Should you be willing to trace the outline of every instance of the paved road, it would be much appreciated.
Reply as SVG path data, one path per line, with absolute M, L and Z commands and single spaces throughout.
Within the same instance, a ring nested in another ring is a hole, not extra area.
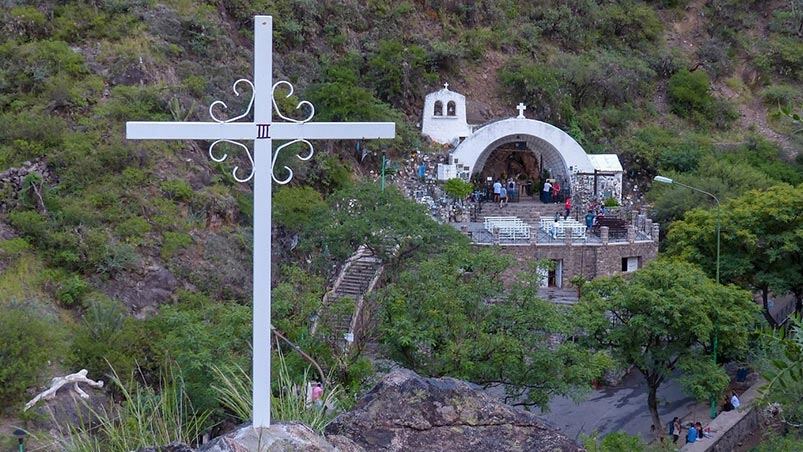
M 621 385 L 594 391 L 583 401 L 578 404 L 567 398 L 562 397 L 554 398 L 550 404 L 550 411 L 540 415 L 559 428 L 570 437 L 579 439 L 580 433 L 590 434 L 597 430 L 602 436 L 610 432 L 623 431 L 629 434 L 638 434 L 648 441 L 653 439 L 650 435 L 651 418 L 647 406 L 647 387 L 640 373 L 633 371 L 623 381 Z M 708 418 L 700 418 L 707 412 L 705 403 L 699 403 L 684 394 L 678 382 L 670 379 L 658 389 L 659 413 L 664 424 L 670 421 L 674 416 L 678 416 L 686 422 L 697 420 L 707 424 Z

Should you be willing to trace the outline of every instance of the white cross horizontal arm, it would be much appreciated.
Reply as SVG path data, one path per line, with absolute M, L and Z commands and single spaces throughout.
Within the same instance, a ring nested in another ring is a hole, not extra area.
M 233 123 L 199 122 L 194 123 L 178 122 L 126 122 L 126 138 L 131 139 L 144 139 L 227 140 L 253 140 L 258 138 L 258 124 L 252 123 Z M 259 138 L 268 138 L 280 140 L 305 139 L 311 140 L 320 139 L 368 139 L 395 138 L 395 122 L 366 122 L 344 123 L 331 122 L 287 123 L 269 123 L 268 136 Z
M 305 123 L 271 123 L 269 134 L 271 138 L 279 140 L 288 139 L 298 139 L 302 138 L 307 140 L 324 139 L 390 139 L 395 137 L 395 122 L 351 122 L 347 123 L 327 122 L 309 122 Z

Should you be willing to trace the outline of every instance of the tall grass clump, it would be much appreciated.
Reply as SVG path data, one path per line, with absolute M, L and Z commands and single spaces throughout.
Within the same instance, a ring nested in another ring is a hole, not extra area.
M 295 421 L 304 423 L 318 433 L 322 433 L 324 428 L 334 419 L 337 411 L 330 408 L 338 405 L 338 399 L 345 391 L 338 385 L 328 384 L 324 387 L 323 406 L 319 407 L 306 401 L 306 387 L 311 380 L 308 367 L 296 381 L 291 376 L 283 354 L 279 349 L 278 356 L 278 371 L 272 377 L 271 419 L 278 421 Z M 239 366 L 233 368 L 223 369 L 213 365 L 214 373 L 218 380 L 217 384 L 212 385 L 213 390 L 217 393 L 220 404 L 230 411 L 233 416 L 242 422 L 250 420 L 253 406 L 251 394 L 252 382 L 251 376 Z
M 159 390 L 134 382 L 126 384 L 121 381 L 117 373 L 113 371 L 112 384 L 121 395 L 122 401 L 118 408 L 91 409 L 92 422 L 82 422 L 81 426 L 69 429 L 67 437 L 63 440 L 62 449 L 72 452 L 127 452 L 145 447 L 164 445 L 174 442 L 195 443 L 202 433 L 210 412 L 196 412 L 190 403 L 181 377 L 170 371 L 162 378 Z

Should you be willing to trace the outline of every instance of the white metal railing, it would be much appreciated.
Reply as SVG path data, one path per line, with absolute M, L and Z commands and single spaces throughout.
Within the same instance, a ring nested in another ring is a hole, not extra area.
M 531 226 L 517 217 L 486 217 L 484 221 L 484 226 L 486 230 L 493 234 L 495 238 L 502 240 L 529 240 Z
M 540 227 L 551 236 L 556 239 L 564 238 L 569 234 L 572 239 L 576 239 L 587 240 L 586 232 L 587 226 L 571 218 L 555 222 L 554 219 L 546 219 L 542 218 L 540 221 Z

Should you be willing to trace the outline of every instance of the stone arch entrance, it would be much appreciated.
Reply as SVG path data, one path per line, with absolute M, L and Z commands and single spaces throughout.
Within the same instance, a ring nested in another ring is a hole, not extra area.
M 488 124 L 478 129 L 455 148 L 451 155 L 451 162 L 462 168 L 458 172 L 466 173 L 470 176 L 481 172 L 493 152 L 500 147 L 513 143 L 525 148 L 536 155 L 540 168 L 548 169 L 552 177 L 557 177 L 570 182 L 573 192 L 576 184 L 574 176 L 577 172 L 592 173 L 594 169 L 592 162 L 579 144 L 562 130 L 544 122 L 523 118 L 511 118 Z

